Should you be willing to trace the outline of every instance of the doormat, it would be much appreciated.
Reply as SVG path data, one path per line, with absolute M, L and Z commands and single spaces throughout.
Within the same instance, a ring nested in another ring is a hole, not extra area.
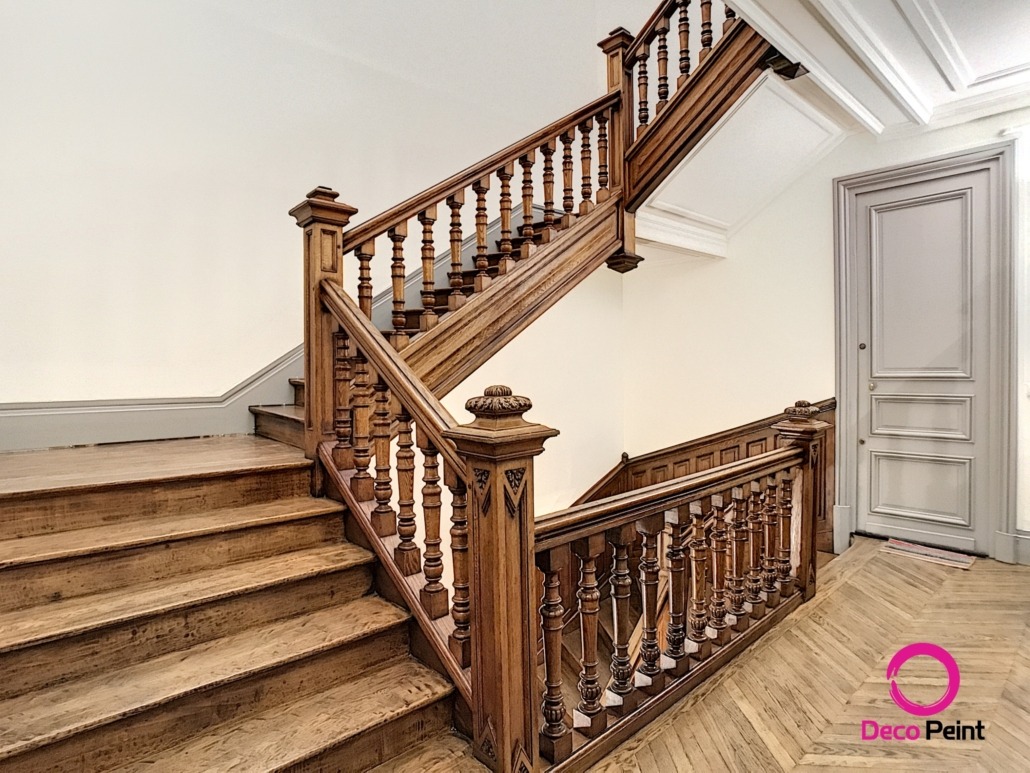
M 905 556 L 925 561 L 967 570 L 974 564 L 976 558 L 960 553 L 911 543 L 895 539 L 890 539 L 881 547 L 881 552 Z

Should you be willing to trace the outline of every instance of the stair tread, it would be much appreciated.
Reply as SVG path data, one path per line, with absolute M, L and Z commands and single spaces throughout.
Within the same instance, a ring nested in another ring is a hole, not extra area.
M 350 543 L 341 543 L 237 562 L 226 566 L 151 582 L 0 613 L 0 653 L 97 629 L 134 619 L 151 616 L 263 589 L 289 582 L 372 563 L 374 558 L 370 552 Z
M 267 439 L 247 435 L 113 444 L 97 446 L 0 453 L 0 497 L 59 491 L 76 491 L 120 485 L 214 476 L 258 470 L 311 467 L 301 451 Z
M 231 772 L 281 770 L 406 714 L 443 699 L 453 691 L 453 686 L 437 673 L 409 658 L 391 662 L 360 678 L 250 716 L 232 724 L 216 727 L 184 744 L 118 769 L 119 773 L 153 771 L 190 773 L 200 770 Z
M 303 423 L 305 415 L 305 407 L 296 405 L 265 405 L 261 406 L 251 406 L 249 410 L 252 414 L 259 415 L 268 415 Z
M 400 624 L 409 618 L 407 612 L 375 596 L 366 596 L 339 606 L 318 610 L 236 633 L 117 670 L 47 688 L 0 702 L 0 715 L 6 719 L 0 730 L 0 760 L 139 713 L 192 693 L 209 689 L 352 642 Z
M 156 517 L 47 534 L 0 540 L 0 568 L 106 552 L 198 536 L 307 518 L 342 511 L 342 506 L 335 501 L 310 497 L 296 497 L 200 512 Z
M 403 754 L 372 769 L 371 773 L 471 773 L 490 770 L 475 758 L 471 745 L 468 741 L 452 733 L 443 733 L 431 737 Z

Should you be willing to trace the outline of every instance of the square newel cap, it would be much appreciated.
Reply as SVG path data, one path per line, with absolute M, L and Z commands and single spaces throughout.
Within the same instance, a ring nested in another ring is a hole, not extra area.
M 542 452 L 544 441 L 559 434 L 558 430 L 539 424 L 526 422 L 522 416 L 533 407 L 529 398 L 514 395 L 509 387 L 497 385 L 486 388 L 482 396 L 470 398 L 464 407 L 476 417 L 472 422 L 443 432 L 444 436 L 453 440 L 461 451 L 468 454 L 499 459 L 520 456 L 533 456 Z
M 608 36 L 597 44 L 606 55 L 619 49 L 627 49 L 633 41 L 634 37 L 630 31 L 623 27 L 618 27 L 611 32 Z
M 298 226 L 305 227 L 314 221 L 342 227 L 346 227 L 352 216 L 358 212 L 357 208 L 336 201 L 339 195 L 336 191 L 324 186 L 318 186 L 307 194 L 307 198 L 288 212 L 295 218 Z
M 829 423 L 816 419 L 819 409 L 808 401 L 802 400 L 784 410 L 786 419 L 775 424 L 771 427 L 782 436 L 789 438 L 812 436 L 830 427 Z

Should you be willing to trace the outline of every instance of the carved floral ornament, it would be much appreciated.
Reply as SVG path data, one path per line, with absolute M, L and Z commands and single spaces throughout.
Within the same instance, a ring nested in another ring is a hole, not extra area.
M 532 408 L 532 403 L 528 398 L 514 395 L 508 386 L 488 386 L 484 391 L 484 395 L 471 398 L 467 401 L 465 406 L 466 410 L 478 417 L 482 416 L 495 417 L 493 416 L 521 415 Z
M 813 418 L 819 413 L 819 409 L 808 401 L 804 400 L 796 401 L 794 406 L 789 407 L 784 410 L 784 414 L 792 421 L 805 421 Z

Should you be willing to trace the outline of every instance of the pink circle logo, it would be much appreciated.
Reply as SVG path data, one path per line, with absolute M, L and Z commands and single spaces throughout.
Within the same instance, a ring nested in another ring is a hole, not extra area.
M 915 716 L 930 716 L 946 709 L 954 701 L 960 686 L 960 673 L 957 663 L 951 654 L 942 647 L 932 643 L 920 642 L 905 646 L 894 655 L 889 663 L 886 674 L 891 683 L 890 695 L 896 704 L 905 711 Z M 927 656 L 936 659 L 945 667 L 948 677 L 947 689 L 942 697 L 932 704 L 924 705 L 909 700 L 902 693 L 895 679 L 902 666 L 911 659 L 919 656 Z

